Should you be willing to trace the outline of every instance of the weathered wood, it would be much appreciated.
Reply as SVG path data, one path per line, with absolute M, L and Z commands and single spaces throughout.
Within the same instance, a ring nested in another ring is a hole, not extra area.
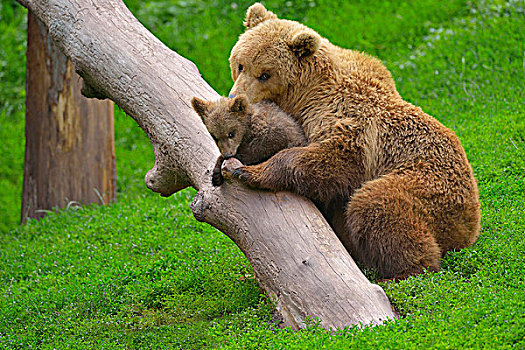
M 26 144 L 25 167 L 21 219 L 43 217 L 46 211 L 56 207 L 64 207 L 71 203 L 107 203 L 116 197 L 116 186 L 113 115 L 113 103 L 109 101 L 100 101 L 86 98 L 80 94 L 82 80 L 75 72 L 72 64 L 48 36 L 46 27 L 29 12 L 28 19 L 26 133 Z
M 319 317 L 327 327 L 343 327 L 351 324 L 368 323 L 379 323 L 393 317 L 388 300 L 380 287 L 369 282 L 355 264 L 322 215 L 311 201 L 287 192 L 281 192 L 274 194 L 246 189 L 235 183 L 226 183 L 218 189 L 199 191 L 192 204 L 193 213 L 197 219 L 211 224 L 229 236 L 247 256 L 255 270 L 257 279 L 263 288 L 277 303 L 277 309 L 282 315 L 286 325 L 296 329 L 304 327 L 302 321 L 306 315 Z M 225 166 L 233 169 L 242 164 L 235 159 L 226 161 Z
M 315 206 L 309 201 L 290 193 L 271 193 L 251 190 L 234 181 L 217 188 L 211 186 L 211 173 L 219 152 L 200 120 L 190 107 L 190 100 L 194 95 L 208 100 L 219 97 L 200 76 L 194 64 L 168 49 L 136 20 L 120 0 L 99 0 L 96 5 L 78 0 L 20 0 L 45 22 L 58 44 L 73 61 L 77 70 L 89 85 L 91 94 L 107 96 L 113 100 L 135 119 L 152 141 L 156 158 L 155 167 L 145 176 L 148 188 L 167 196 L 189 184 L 199 190 L 192 207 L 195 217 L 216 227 L 227 235 L 240 247 L 251 263 L 261 287 L 275 299 L 285 324 L 297 329 L 303 327 L 306 315 L 320 318 L 324 327 L 334 328 L 357 324 L 377 324 L 394 316 L 389 302 L 381 288 L 372 284 L 364 277 Z M 224 165 L 232 167 L 238 166 L 235 160 L 230 160 Z

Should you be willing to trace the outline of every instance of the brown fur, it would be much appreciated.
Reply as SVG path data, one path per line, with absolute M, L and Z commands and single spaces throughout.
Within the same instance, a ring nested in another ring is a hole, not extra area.
M 240 38 L 232 50 L 230 61 L 234 83 L 231 94 L 245 93 L 253 103 L 266 99 L 274 102 L 301 124 L 309 142 L 308 146 L 284 149 L 260 165 L 242 167 L 232 173 L 250 186 L 276 191 L 290 190 L 307 197 L 322 205 L 336 232 L 354 258 L 366 266 L 375 267 L 383 277 L 403 277 L 421 272 L 425 269 L 439 270 L 441 256 L 448 250 L 463 248 L 474 243 L 479 235 L 480 219 L 477 185 L 463 149 L 455 134 L 436 120 L 400 97 L 390 74 L 379 60 L 362 53 L 335 46 L 312 30 L 294 21 L 282 20 L 267 14 L 260 3 L 248 8 L 246 23 L 253 23 Z
M 307 145 L 306 138 L 301 128 L 295 120 L 284 112 L 276 105 L 270 102 L 262 102 L 250 105 L 246 96 L 240 95 L 232 99 L 222 98 L 215 102 L 207 102 L 194 97 L 191 103 L 217 144 L 221 153 L 213 172 L 212 179 L 213 185 L 217 186 L 223 183 L 221 168 L 224 159 L 235 157 L 247 165 L 256 164 L 266 160 L 279 151 L 285 148 Z

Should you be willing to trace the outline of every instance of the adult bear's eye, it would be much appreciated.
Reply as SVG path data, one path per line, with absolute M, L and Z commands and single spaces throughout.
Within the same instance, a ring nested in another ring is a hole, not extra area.
M 270 78 L 270 74 L 265 72 L 266 73 L 262 73 L 257 79 L 260 81 L 266 81 Z
M 243 65 L 241 64 L 239 64 L 238 69 L 239 73 L 241 73 L 243 69 Z
M 229 138 L 233 138 L 235 136 L 235 132 L 234 131 L 230 131 L 228 134 L 228 135 Z

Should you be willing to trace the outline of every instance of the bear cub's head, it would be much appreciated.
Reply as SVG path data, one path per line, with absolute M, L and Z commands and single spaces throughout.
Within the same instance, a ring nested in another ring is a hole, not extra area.
M 214 102 L 205 101 L 195 97 L 191 100 L 192 105 L 194 109 L 200 117 L 217 145 L 224 159 L 228 159 L 235 156 L 240 145 L 249 131 L 251 111 L 247 97 L 244 95 L 240 95 L 233 98 L 221 98 Z
M 307 70 L 306 65 L 313 66 L 312 61 L 319 49 L 323 40 L 320 35 L 313 30 L 295 21 L 278 19 L 276 15 L 259 3 L 256 3 L 248 8 L 244 24 L 247 30 L 240 36 L 238 41 L 231 51 L 230 59 L 230 67 L 234 83 L 229 96 L 234 96 L 242 93 L 247 95 L 251 103 L 267 100 L 278 103 L 277 99 L 285 94 L 291 86 L 303 81 L 301 74 Z

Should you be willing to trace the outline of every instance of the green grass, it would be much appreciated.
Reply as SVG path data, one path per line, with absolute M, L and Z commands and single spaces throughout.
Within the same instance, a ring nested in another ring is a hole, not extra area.
M 26 17 L 19 6 L 9 2 L 1 1 L 0 6 L 0 140 L 0 187 L 2 191 L 2 198 L 0 206 L 0 232 L 6 230 L 20 219 L 22 186 L 23 180 L 24 142 L 25 80 L 26 21 Z
M 251 267 L 236 246 L 221 233 L 193 219 L 188 206 L 195 191 L 189 189 L 164 200 L 146 189 L 143 180 L 144 174 L 153 164 L 153 151 L 143 132 L 117 108 L 116 115 L 116 135 L 118 202 L 102 207 L 95 205 L 53 213 L 41 221 L 18 226 L 23 175 L 25 10 L 11 1 L 0 2 L 0 184 L 3 196 L 0 207 L 0 348 L 101 348 L 141 349 L 150 348 L 306 349 L 311 348 L 347 349 L 352 348 L 525 348 L 525 67 L 525 11 L 523 1 L 352 1 L 339 5 L 333 0 L 288 1 L 265 1 L 266 6 L 281 16 L 304 22 L 340 46 L 365 50 L 381 58 L 393 73 L 401 95 L 452 128 L 461 139 L 478 180 L 482 207 L 482 232 L 475 246 L 446 255 L 440 273 L 421 275 L 399 283 L 381 283 L 403 318 L 384 326 L 360 330 L 352 328 L 329 334 L 312 322 L 307 330 L 296 332 L 274 328 L 270 304 L 253 280 Z M 232 84 L 227 61 L 230 50 L 242 29 L 241 21 L 250 2 L 145 1 L 130 0 L 126 2 L 142 22 L 167 45 L 195 62 L 206 80 L 223 95 Z

